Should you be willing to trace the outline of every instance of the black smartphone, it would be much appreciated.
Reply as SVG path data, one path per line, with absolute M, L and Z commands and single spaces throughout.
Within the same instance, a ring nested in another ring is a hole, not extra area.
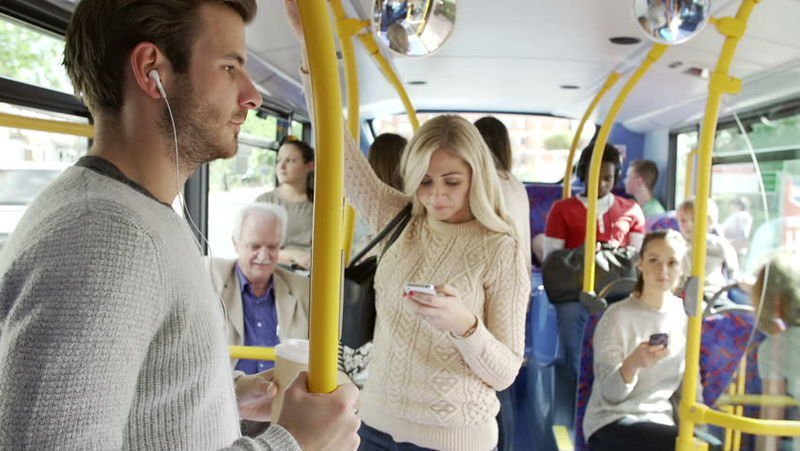
M 654 346 L 661 345 L 667 348 L 669 340 L 669 335 L 666 333 L 654 333 L 649 338 L 649 345 Z

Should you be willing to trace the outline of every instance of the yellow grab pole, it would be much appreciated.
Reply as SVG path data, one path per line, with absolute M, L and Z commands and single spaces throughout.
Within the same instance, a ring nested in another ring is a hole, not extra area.
M 564 184 L 561 198 L 566 199 L 570 197 L 572 189 L 571 182 L 574 159 L 583 129 L 586 123 L 600 101 L 605 95 L 622 76 L 620 72 L 612 72 L 593 100 L 588 107 L 580 121 L 579 125 L 572 141 L 565 172 L 564 179 Z
M 728 421 L 729 414 L 711 411 L 696 400 L 699 370 L 700 342 L 702 330 L 702 309 L 701 296 L 704 279 L 707 245 L 708 222 L 707 218 L 708 200 L 711 194 L 710 178 L 711 174 L 713 148 L 722 95 L 726 93 L 737 93 L 741 88 L 741 81 L 729 76 L 730 66 L 738 44 L 746 29 L 747 21 L 754 7 L 761 0 L 743 0 L 735 17 L 711 20 L 725 37 L 716 68 L 709 81 L 709 91 L 698 149 L 697 181 L 694 211 L 694 228 L 692 252 L 692 280 L 690 284 L 693 288 L 687 295 L 687 304 L 694 307 L 694 311 L 690 312 L 687 337 L 685 370 L 680 407 L 679 435 L 677 441 L 677 450 L 689 450 L 695 448 L 694 429 L 697 419 L 726 427 L 730 427 L 747 432 L 750 423 Z M 765 420 L 762 424 L 765 431 L 771 428 Z
M 89 124 L 85 124 L 54 120 L 27 117 L 4 113 L 0 113 L 0 126 L 5 127 L 40 131 L 71 135 L 90 138 L 94 137 L 94 127 Z
M 330 5 L 336 19 L 336 27 L 344 62 L 347 93 L 347 122 L 348 130 L 356 143 L 360 143 L 360 103 L 358 74 L 353 37 L 367 26 L 369 22 L 348 18 L 340 0 L 331 0 Z M 351 254 L 355 232 L 356 222 L 356 212 L 350 204 L 346 202 L 344 221 L 344 261 L 349 262 Z
M 231 358 L 238 359 L 260 360 L 267 361 L 274 361 L 276 357 L 275 350 L 276 349 L 268 347 L 246 346 L 229 346 L 229 353 Z
M 344 139 L 339 74 L 333 35 L 325 0 L 302 0 L 298 2 L 303 25 L 313 96 L 315 141 L 321 150 L 316 157 L 317 167 L 325 169 L 317 172 L 315 179 L 315 190 L 311 285 L 309 391 L 316 393 L 329 393 L 337 388 L 337 370 L 343 250 L 343 145 Z
M 739 367 L 738 373 L 736 376 L 735 391 L 738 396 L 746 393 L 746 380 L 747 358 L 746 353 L 742 357 Z M 732 446 L 734 451 L 739 451 L 741 448 L 741 431 L 733 431 L 733 441 Z M 744 406 L 740 405 L 734 406 L 734 415 L 743 416 L 744 412 Z
M 389 63 L 380 51 L 377 43 L 373 35 L 365 33 L 357 36 L 368 52 L 371 55 L 389 83 L 395 88 L 405 108 L 414 131 L 419 128 L 419 122 L 414 107 L 401 81 Z
M 697 154 L 697 149 L 692 149 L 687 155 L 687 164 L 685 174 L 684 194 L 684 198 L 687 199 L 692 197 L 694 193 L 695 183 L 695 170 Z
M 604 121 L 592 151 L 591 163 L 587 180 L 588 184 L 588 204 L 586 220 L 583 284 L 583 291 L 587 293 L 594 292 L 595 272 L 595 254 L 594 250 L 596 241 L 597 221 L 597 209 L 599 185 L 599 179 L 603 152 L 615 120 L 627 97 L 639 81 L 654 63 L 659 60 L 669 47 L 662 44 L 655 44 L 650 50 L 640 66 L 626 83 L 615 100 Z

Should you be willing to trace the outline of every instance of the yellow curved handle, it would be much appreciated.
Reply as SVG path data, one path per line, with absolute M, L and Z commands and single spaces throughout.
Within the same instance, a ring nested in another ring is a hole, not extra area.
M 593 148 L 590 168 L 587 175 L 588 191 L 588 203 L 586 221 L 585 250 L 584 255 L 583 291 L 588 293 L 594 291 L 595 272 L 595 252 L 597 224 L 597 209 L 599 185 L 599 178 L 603 152 L 612 128 L 618 114 L 629 94 L 654 63 L 659 60 L 669 47 L 662 44 L 655 44 L 650 50 L 640 66 L 626 83 L 615 100 L 605 119 Z
M 372 56 L 381 71 L 391 85 L 395 88 L 405 108 L 414 131 L 419 128 L 419 121 L 412 103 L 401 81 L 396 73 L 379 49 L 379 47 L 372 34 L 364 33 L 357 36 L 366 49 Z
M 567 161 L 563 183 L 562 198 L 565 199 L 571 197 L 572 185 L 571 187 L 572 174 L 572 170 L 574 166 L 574 159 L 585 124 L 601 100 L 605 95 L 615 84 L 621 78 L 622 74 L 618 72 L 612 72 L 608 78 L 586 110 L 580 122 L 572 141 Z

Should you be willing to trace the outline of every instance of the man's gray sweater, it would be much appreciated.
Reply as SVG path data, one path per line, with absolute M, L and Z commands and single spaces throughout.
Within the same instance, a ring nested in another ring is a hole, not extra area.
M 229 447 L 236 449 L 299 449 L 286 430 L 274 425 L 258 439 L 239 438 L 238 417 L 227 353 L 221 307 L 186 222 L 167 206 L 118 180 L 84 167 L 70 167 L 33 202 L 0 254 L 0 448 L 71 449 L 211 449 Z

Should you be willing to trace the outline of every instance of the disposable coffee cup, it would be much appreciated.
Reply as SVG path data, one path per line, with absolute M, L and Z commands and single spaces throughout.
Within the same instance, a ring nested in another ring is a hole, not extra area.
M 309 344 L 308 340 L 298 339 L 289 339 L 275 346 L 276 352 L 276 357 L 274 371 L 274 381 L 276 384 L 278 392 L 272 403 L 272 419 L 275 423 L 279 416 L 283 400 L 284 393 L 286 389 L 302 371 L 308 371 L 309 351 Z

